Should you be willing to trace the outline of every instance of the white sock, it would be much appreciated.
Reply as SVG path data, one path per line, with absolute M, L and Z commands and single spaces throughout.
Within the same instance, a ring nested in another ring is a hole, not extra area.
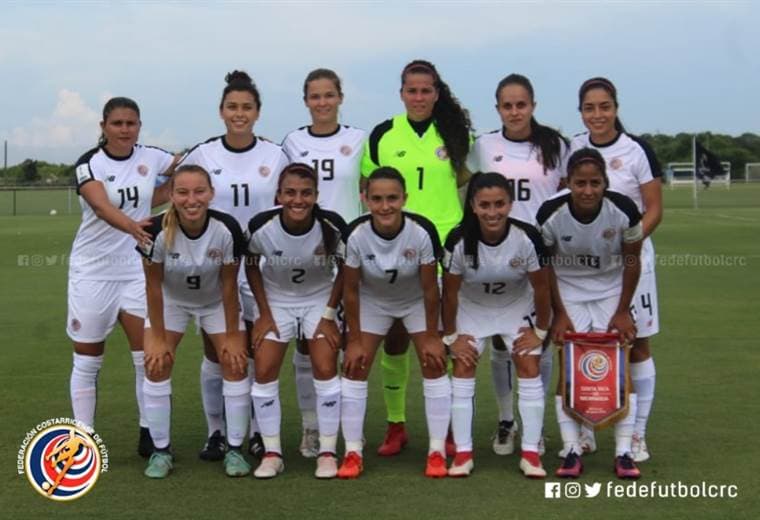
M 595 443 L 595 430 L 584 423 L 584 424 L 581 425 L 581 429 L 582 435 L 589 438 L 589 439 L 593 439 Z
M 540 375 L 542 384 L 545 392 L 550 387 L 551 383 L 553 367 L 554 347 L 551 343 L 542 351 L 540 362 Z
M 435 379 L 423 379 L 423 392 L 425 399 L 425 411 L 429 437 L 429 454 L 437 451 L 445 454 L 445 440 L 447 436 L 451 416 L 452 394 L 452 389 L 451 382 L 447 374 Z
M 293 363 L 295 371 L 295 382 L 299 409 L 301 410 L 302 424 L 304 429 L 316 430 L 318 428 L 317 413 L 317 406 L 313 374 L 311 360 L 310 356 L 302 353 L 294 348 L 293 359 Z
M 582 455 L 582 451 L 580 447 L 579 438 L 579 426 L 577 422 L 564 411 L 562 404 L 562 396 L 555 396 L 555 404 L 556 414 L 560 431 L 561 437 L 563 441 L 564 448 L 570 448 L 578 455 Z
M 143 390 L 143 384 L 145 379 L 144 360 L 144 353 L 141 349 L 140 351 L 131 351 L 131 354 L 135 371 L 135 390 L 138 407 L 139 419 L 139 423 L 140 427 L 147 427 L 148 425 L 145 416 Z
M 499 421 L 514 421 L 512 381 L 512 365 L 510 356 L 508 351 L 502 351 L 491 348 L 490 353 L 492 379 L 496 396 L 497 405 L 499 410 Z
M 96 404 L 96 392 L 98 374 L 103 362 L 103 355 L 95 356 L 90 356 L 73 353 L 73 366 L 70 381 L 70 391 L 73 413 L 75 419 L 91 427 L 94 427 L 94 419 Z
M 627 453 L 631 453 L 631 443 L 637 411 L 637 395 L 632 392 L 629 396 L 629 413 L 621 420 L 615 424 L 615 447 L 616 457 L 621 456 Z
M 254 383 L 251 390 L 251 395 L 266 452 L 282 454 L 280 437 L 281 409 L 279 394 L 279 381 L 276 380 L 269 383 L 260 384 Z
M 345 442 L 345 448 L 347 453 L 353 451 L 362 454 L 363 450 L 363 428 L 367 402 L 367 393 L 368 385 L 367 381 L 354 381 L 344 377 L 341 380 L 341 426 Z
M 325 453 L 337 453 L 337 439 L 340 422 L 341 410 L 341 382 L 339 377 L 336 376 L 328 380 L 320 380 L 314 379 L 314 384 L 316 395 L 320 452 Z
M 250 423 L 249 430 L 249 437 L 253 437 L 254 433 L 260 433 L 259 429 L 258 424 L 255 417 L 255 410 L 251 401 Z M 248 374 L 251 388 L 255 381 L 255 368 L 254 359 L 249 357 L 248 360 Z
M 167 449 L 170 443 L 171 409 L 171 397 L 172 391 L 171 382 L 171 378 L 158 382 L 153 382 L 147 379 L 144 380 L 143 389 L 144 396 L 145 412 L 151 437 L 154 445 L 156 449 Z
M 225 432 L 223 412 L 224 412 L 224 401 L 222 393 L 222 372 L 220 364 L 213 362 L 204 356 L 201 364 L 200 375 L 200 382 L 203 408 L 207 423 L 209 437 L 216 431 Z
M 462 378 L 452 377 L 452 391 L 451 420 L 452 430 L 457 452 L 472 452 L 472 434 L 473 404 L 475 392 L 475 378 Z
M 518 408 L 520 413 L 522 426 L 521 447 L 522 451 L 526 451 L 537 452 L 543 426 L 543 422 L 545 402 L 544 390 L 541 378 L 540 376 L 532 378 L 518 378 Z
M 634 432 L 641 438 L 645 438 L 647 424 L 654 398 L 656 373 L 653 358 L 650 358 L 644 361 L 630 364 L 630 371 L 633 389 L 636 393 L 637 397 L 637 411 Z
M 223 380 L 223 390 L 226 424 L 226 437 L 228 445 L 233 448 L 238 448 L 242 445 L 249 423 L 249 417 L 251 405 L 250 392 L 250 382 L 247 377 L 242 380 L 236 381 Z

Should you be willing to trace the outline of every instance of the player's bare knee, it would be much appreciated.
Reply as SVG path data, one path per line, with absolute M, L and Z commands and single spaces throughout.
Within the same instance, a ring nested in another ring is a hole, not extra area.
M 540 372 L 540 355 L 517 355 L 512 357 L 516 368 L 517 376 L 521 378 L 534 378 L 539 376 Z

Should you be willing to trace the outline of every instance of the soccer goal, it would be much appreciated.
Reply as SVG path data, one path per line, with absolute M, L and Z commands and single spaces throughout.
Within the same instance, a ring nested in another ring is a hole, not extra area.
M 760 182 L 760 163 L 746 163 L 745 168 L 745 182 Z
M 690 187 L 695 182 L 694 171 L 694 163 L 690 162 L 672 162 L 667 165 L 666 175 L 671 189 L 678 187 Z M 730 189 L 731 177 L 731 163 L 727 161 L 722 161 L 721 164 L 723 166 L 724 174 L 713 178 L 710 182 L 710 186 L 723 186 L 727 189 Z M 760 182 L 760 163 L 752 163 L 757 165 L 755 175 Z M 701 182 L 697 178 L 696 182 Z

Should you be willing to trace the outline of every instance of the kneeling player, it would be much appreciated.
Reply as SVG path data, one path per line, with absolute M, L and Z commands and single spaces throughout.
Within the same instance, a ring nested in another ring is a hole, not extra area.
M 317 204 L 317 174 L 311 166 L 295 162 L 283 170 L 278 180 L 277 200 L 281 206 L 258 214 L 249 223 L 250 237 L 248 251 L 252 258 L 246 264 L 246 273 L 260 313 L 253 326 L 251 342 L 254 350 L 255 381 L 251 392 L 255 413 L 261 431 L 266 454 L 253 475 L 258 478 L 273 478 L 284 470 L 280 438 L 281 414 L 278 378 L 288 343 L 302 336 L 307 340 L 313 369 L 319 431 L 319 451 L 315 476 L 319 478 L 334 478 L 337 473 L 336 447 L 340 416 L 340 380 L 337 375 L 337 357 L 342 340 L 335 319 L 342 287 L 342 273 L 334 274 L 336 256 L 343 253 L 342 235 L 346 224 L 337 213 L 321 209 Z
M 550 296 L 547 269 L 543 268 L 544 248 L 538 231 L 532 226 L 521 221 L 508 218 L 512 203 L 511 189 L 506 178 L 498 173 L 477 173 L 470 181 L 462 222 L 448 235 L 445 246 L 443 304 L 444 343 L 449 345 L 454 359 L 452 417 L 452 427 L 458 452 L 447 474 L 454 477 L 468 476 L 474 467 L 472 452 L 472 425 L 476 367 L 487 338 L 498 334 L 510 350 L 517 370 L 519 390 L 518 406 L 522 419 L 522 453 L 520 468 L 527 477 L 542 478 L 546 476 L 539 457 L 538 448 L 543 425 L 544 395 L 539 369 L 542 342 L 546 336 L 550 318 Z
M 396 169 L 381 166 L 368 177 L 365 196 L 370 214 L 360 217 L 350 224 L 346 242 L 346 257 L 344 269 L 344 302 L 348 333 L 342 388 L 341 422 L 346 446 L 346 454 L 337 476 L 343 478 L 357 478 L 363 470 L 363 426 L 367 401 L 367 378 L 378 347 L 396 319 L 400 319 L 409 333 L 416 349 L 424 380 L 425 409 L 430 440 L 425 474 L 430 477 L 443 477 L 447 474 L 444 450 L 450 415 L 451 387 L 446 371 L 445 349 L 438 335 L 439 292 L 437 283 L 436 262 L 440 257 L 441 250 L 437 232 L 430 221 L 419 215 L 402 211 L 406 198 L 404 179 Z
M 245 239 L 237 221 L 228 214 L 207 209 L 214 193 L 208 173 L 201 166 L 179 166 L 171 180 L 171 206 L 165 214 L 154 217 L 150 229 L 153 242 L 150 247 L 139 251 L 144 255 L 148 317 L 145 324 L 145 374 L 144 393 L 147 420 L 155 448 L 144 474 L 151 478 L 165 478 L 172 469 L 172 455 L 170 451 L 171 375 L 177 347 L 190 320 L 194 318 L 207 333 L 221 361 L 223 376 L 223 390 L 229 447 L 224 460 L 225 474 L 234 477 L 248 475 L 250 468 L 240 451 L 249 420 L 249 386 L 243 324 L 240 317 L 237 288 L 238 261 L 245 248 Z
M 636 330 L 629 310 L 640 272 L 640 254 L 643 237 L 640 214 L 632 200 L 621 194 L 606 190 L 609 184 L 604 160 L 596 149 L 582 148 L 571 155 L 568 164 L 568 193 L 545 202 L 538 212 L 537 219 L 545 243 L 552 255 L 552 301 L 554 313 L 552 332 L 555 342 L 561 342 L 566 332 L 618 331 L 621 343 L 635 340 Z M 555 474 L 561 477 L 578 477 L 582 470 L 578 423 L 563 410 L 562 398 L 557 396 L 556 411 L 564 447 L 564 462 Z M 631 456 L 631 443 L 636 412 L 636 396 L 629 395 L 629 413 L 615 425 L 616 450 L 615 471 L 619 478 L 638 478 L 640 473 Z

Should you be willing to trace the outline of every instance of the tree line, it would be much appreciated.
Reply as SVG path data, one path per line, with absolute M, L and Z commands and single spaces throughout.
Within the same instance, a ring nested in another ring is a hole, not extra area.
M 704 132 L 696 135 L 699 142 L 723 161 L 730 161 L 732 179 L 744 179 L 745 163 L 760 162 L 760 135 L 749 133 L 734 136 Z M 0 170 L 0 186 L 70 186 L 75 184 L 74 164 L 55 164 L 33 159 L 26 159 L 19 164 Z M 680 133 L 674 136 L 661 134 L 644 134 L 640 136 L 652 146 L 662 167 L 665 168 L 669 162 L 692 162 L 692 142 L 693 134 Z

